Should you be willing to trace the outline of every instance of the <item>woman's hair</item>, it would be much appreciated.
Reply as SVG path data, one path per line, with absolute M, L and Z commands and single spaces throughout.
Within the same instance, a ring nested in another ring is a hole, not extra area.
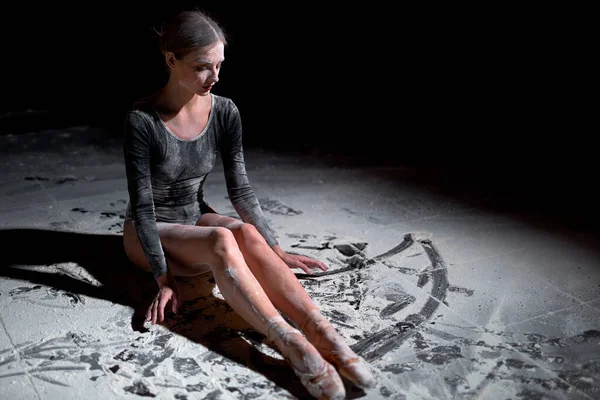
M 225 32 L 219 24 L 212 18 L 204 12 L 198 10 L 178 12 L 163 28 L 159 34 L 159 45 L 162 53 L 173 52 L 177 59 L 181 59 L 187 54 L 200 48 L 206 47 L 220 41 L 227 45 Z

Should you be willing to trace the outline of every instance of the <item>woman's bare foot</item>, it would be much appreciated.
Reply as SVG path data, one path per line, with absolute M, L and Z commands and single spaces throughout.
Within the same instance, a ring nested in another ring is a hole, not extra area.
M 301 328 L 308 339 L 316 348 L 320 352 L 324 359 L 330 362 L 337 368 L 340 373 L 361 388 L 373 388 L 376 384 L 376 380 L 368 363 L 356 354 L 347 344 L 344 339 L 318 310 L 313 310 L 308 315 L 306 322 Z
M 312 344 L 308 342 L 302 333 L 288 324 L 282 317 L 275 317 L 268 321 L 268 333 L 267 338 L 275 344 L 283 356 L 290 364 L 294 372 L 300 379 L 302 383 L 309 393 L 318 399 L 345 399 L 345 389 L 342 380 L 333 366 L 326 361 Z

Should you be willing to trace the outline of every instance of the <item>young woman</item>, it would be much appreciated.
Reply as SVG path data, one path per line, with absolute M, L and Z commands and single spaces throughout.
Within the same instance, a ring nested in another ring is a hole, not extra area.
M 175 313 L 179 305 L 178 291 L 173 276 L 191 276 L 207 272 L 212 273 L 224 298 L 251 326 L 271 340 L 286 359 L 309 392 L 317 398 L 345 398 L 344 386 L 338 372 L 363 388 L 372 388 L 376 382 L 367 364 L 357 356 L 320 312 L 290 268 L 300 268 L 307 272 L 314 268 L 325 270 L 326 266 L 318 260 L 283 252 L 267 222 L 249 182 L 244 163 L 240 114 L 231 99 L 210 92 L 218 81 L 227 43 L 225 34 L 216 21 L 200 11 L 186 11 L 178 14 L 165 27 L 160 36 L 160 45 L 169 73 L 168 82 L 160 90 L 138 102 L 126 115 L 124 151 L 129 198 L 124 229 L 124 247 L 129 259 L 136 265 L 153 274 L 159 288 L 145 318 L 153 323 L 162 322 L 167 303 Z M 209 206 L 203 198 L 203 183 L 214 165 L 218 152 L 222 158 L 229 197 L 242 221 L 221 215 Z M 295 327 L 285 321 L 280 312 L 294 322 Z

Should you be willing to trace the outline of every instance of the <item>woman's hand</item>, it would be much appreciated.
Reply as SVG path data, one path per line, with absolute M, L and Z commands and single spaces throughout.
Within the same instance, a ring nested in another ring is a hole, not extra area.
M 317 260 L 303 255 L 291 254 L 285 252 L 281 249 L 279 245 L 274 245 L 273 249 L 278 256 L 291 268 L 299 268 L 308 274 L 312 274 L 312 269 L 317 268 L 322 269 L 320 270 L 325 271 L 329 268 L 325 264 Z
M 146 314 L 146 321 L 152 321 L 152 324 L 161 323 L 164 321 L 164 310 L 168 302 L 171 301 L 171 310 L 173 313 L 177 313 L 179 306 L 179 292 L 175 281 L 170 272 L 165 273 L 157 278 L 159 289 L 152 303 L 149 307 Z

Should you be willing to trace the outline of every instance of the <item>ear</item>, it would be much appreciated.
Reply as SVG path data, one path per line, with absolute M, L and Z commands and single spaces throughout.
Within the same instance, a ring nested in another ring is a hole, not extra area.
M 167 66 L 172 69 L 175 65 L 176 58 L 173 52 L 166 52 L 165 55 L 165 61 Z

